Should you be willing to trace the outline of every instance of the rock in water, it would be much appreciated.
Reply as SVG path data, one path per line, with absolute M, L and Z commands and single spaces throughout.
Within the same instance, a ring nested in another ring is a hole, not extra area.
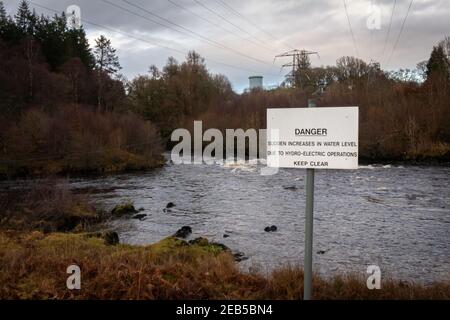
M 184 226 L 176 232 L 173 236 L 175 237 L 184 239 L 188 237 L 192 232 L 192 228 L 189 226 Z
M 117 216 L 121 216 L 129 214 L 133 214 L 138 212 L 132 203 L 123 203 L 125 204 L 120 204 L 113 208 L 111 212 L 111 214 Z
M 277 231 L 277 226 L 273 225 L 272 226 L 268 226 L 264 228 L 264 231 L 267 232 L 273 232 Z
M 175 204 L 173 202 L 169 202 L 166 206 L 166 209 L 169 209 L 175 207 Z
M 244 253 L 240 252 L 237 252 L 233 254 L 233 256 L 236 262 L 240 262 L 243 261 L 248 260 L 248 256 L 247 258 Z
M 134 219 L 143 220 L 146 216 L 147 218 L 147 214 L 138 214 L 132 217 Z

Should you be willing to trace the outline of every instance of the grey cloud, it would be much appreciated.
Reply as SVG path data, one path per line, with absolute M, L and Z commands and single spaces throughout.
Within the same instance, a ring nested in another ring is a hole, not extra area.
M 342 0 L 222 0 L 254 23 L 257 27 L 235 15 L 217 0 L 198 0 L 256 37 L 246 41 L 242 39 L 250 36 L 206 10 L 191 0 L 171 0 L 220 25 L 222 28 L 215 27 L 185 11 L 178 8 L 166 0 L 128 0 L 184 27 L 191 29 L 205 37 L 212 39 L 245 54 L 268 62 L 262 64 L 229 51 L 211 46 L 191 35 L 187 36 L 131 14 L 108 4 L 101 0 L 35 0 L 35 2 L 62 12 L 68 5 L 75 4 L 81 7 L 83 18 L 90 21 L 117 29 L 143 39 L 172 47 L 183 52 L 193 49 L 201 53 L 205 57 L 245 69 L 250 69 L 254 72 L 234 69 L 208 61 L 208 66 L 212 71 L 227 75 L 233 83 L 235 89 L 241 91 L 247 84 L 247 77 L 257 72 L 265 76 L 265 84 L 277 84 L 283 80 L 280 68 L 281 60 L 272 65 L 273 57 L 277 54 L 288 50 L 289 46 L 314 50 L 320 52 L 321 60 L 313 59 L 314 64 L 334 64 L 336 59 L 344 55 L 356 55 L 350 34 Z M 428 58 L 432 47 L 450 31 L 450 7 L 447 0 L 415 0 L 397 49 L 393 55 L 388 68 L 413 67 L 419 62 Z M 372 0 L 373 3 L 380 6 L 382 14 L 382 29 L 371 31 L 366 28 L 367 12 L 371 0 L 346 0 L 350 18 L 361 58 L 367 61 L 374 60 L 385 62 L 390 54 L 410 2 L 406 0 L 398 0 L 393 20 L 391 33 L 385 55 L 381 56 L 394 0 Z M 124 72 L 128 78 L 147 72 L 149 65 L 154 64 L 161 67 L 172 54 L 180 61 L 183 55 L 175 52 L 132 39 L 125 41 L 124 37 L 91 25 L 85 24 L 89 37 L 102 33 L 113 39 L 113 43 L 118 49 Z M 121 0 L 106 0 L 166 25 L 167 22 L 159 20 Z M 8 12 L 15 12 L 18 1 L 4 0 Z M 264 47 L 270 46 L 271 50 L 252 44 L 260 40 L 264 41 Z M 47 14 L 51 13 L 36 7 L 37 12 Z M 261 29 L 277 37 L 277 42 Z M 221 29 L 233 30 L 234 34 L 227 33 Z M 235 33 L 241 34 L 238 38 Z

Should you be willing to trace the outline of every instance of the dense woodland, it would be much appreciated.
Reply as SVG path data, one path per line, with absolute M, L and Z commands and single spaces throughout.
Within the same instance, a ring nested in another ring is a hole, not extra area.
M 69 28 L 65 14 L 49 17 L 36 15 L 25 1 L 21 1 L 14 17 L 7 15 L 0 0 L 0 176 L 6 176 L 74 172 L 111 172 L 155 167 L 161 164 L 162 146 L 166 145 L 173 129 L 192 126 L 192 120 L 204 120 L 204 128 L 264 128 L 267 107 L 305 107 L 309 98 L 316 97 L 319 106 L 360 105 L 360 151 L 362 157 L 373 160 L 394 160 L 450 159 L 450 39 L 445 39 L 432 48 L 429 60 L 419 64 L 416 71 L 385 72 L 375 63 L 368 64 L 354 57 L 343 57 L 338 59 L 335 66 L 313 68 L 306 57 L 290 83 L 273 90 L 259 90 L 236 94 L 226 76 L 211 74 L 199 53 L 190 52 L 183 63 L 170 58 L 161 70 L 154 66 L 150 67 L 147 74 L 128 81 L 121 76 L 119 59 L 109 40 L 103 36 L 97 39 L 94 47 L 90 48 L 84 28 Z M 324 94 L 317 95 L 318 90 L 325 84 Z
M 95 48 L 90 48 L 84 29 L 69 28 L 64 14 L 52 17 L 38 16 L 32 11 L 26 1 L 21 1 L 16 15 L 12 17 L 6 15 L 3 5 L 0 0 L 0 176 L 7 177 L 17 175 L 29 175 L 71 172 L 108 172 L 152 168 L 162 164 L 160 135 L 155 125 L 130 112 L 118 112 L 126 109 L 126 84 L 117 73 L 120 69 L 119 60 L 109 40 L 102 36 L 96 40 Z

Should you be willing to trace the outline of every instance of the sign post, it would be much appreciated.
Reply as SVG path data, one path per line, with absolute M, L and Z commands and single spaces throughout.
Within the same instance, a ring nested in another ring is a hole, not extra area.
M 306 184 L 306 201 L 305 224 L 305 238 L 304 261 L 304 300 L 311 300 L 312 282 L 312 262 L 313 240 L 313 223 L 314 201 L 314 183 L 315 173 L 313 168 L 307 169 Z M 315 107 L 314 101 L 310 99 L 308 102 L 308 107 L 311 108 Z
M 306 181 L 305 239 L 304 262 L 304 300 L 310 300 L 312 291 L 313 228 L 314 188 L 315 169 L 358 169 L 358 122 L 358 107 L 315 108 L 314 100 L 308 100 L 308 108 L 267 109 L 267 165 L 271 167 L 292 168 L 303 168 L 307 170 Z

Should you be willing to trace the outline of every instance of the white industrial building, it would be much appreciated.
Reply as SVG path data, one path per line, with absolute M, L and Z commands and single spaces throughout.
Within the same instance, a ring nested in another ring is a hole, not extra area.
M 250 77 L 249 78 L 249 90 L 260 89 L 262 90 L 263 88 L 263 76 L 252 76 Z

